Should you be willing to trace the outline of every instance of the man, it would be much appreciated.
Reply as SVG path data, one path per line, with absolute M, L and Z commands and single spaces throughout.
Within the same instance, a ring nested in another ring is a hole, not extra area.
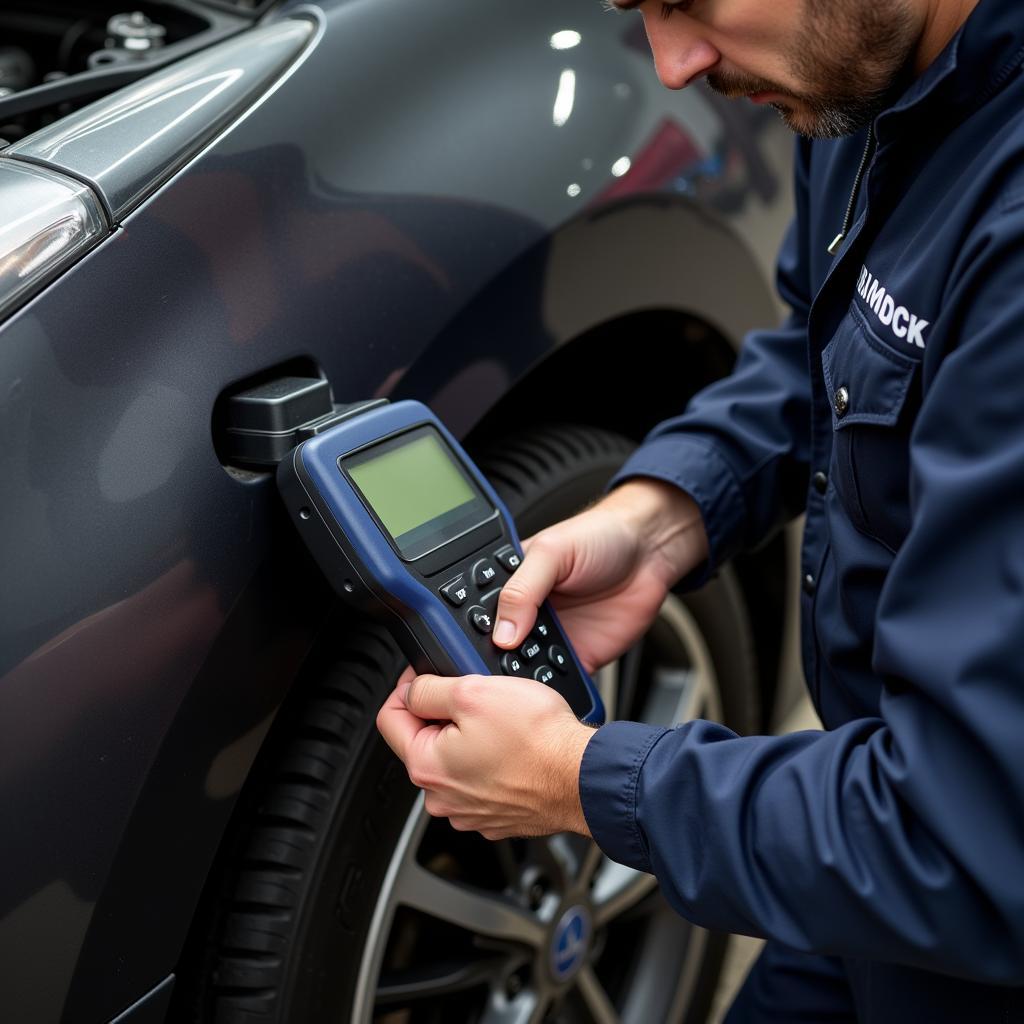
M 616 657 L 643 632 L 670 586 L 698 586 L 722 561 L 806 508 L 802 609 L 804 671 L 827 732 L 744 738 L 700 720 L 669 731 L 620 721 L 594 732 L 576 722 L 554 692 L 518 680 L 403 678 L 378 718 L 382 732 L 426 794 L 427 810 L 492 838 L 570 829 L 591 834 L 611 857 L 656 875 L 669 902 L 698 925 L 768 937 L 768 945 L 731 1012 L 730 1021 L 1024 1021 L 1024 900 L 1024 211 L 1024 8 L 1015 0 L 614 0 L 642 12 L 662 82 L 679 89 L 704 76 L 714 89 L 774 105 L 801 138 L 796 169 L 797 215 L 779 258 L 779 288 L 793 311 L 780 329 L 750 335 L 733 375 L 697 396 L 683 415 L 656 428 L 597 506 L 536 536 L 499 603 L 495 642 L 510 648 L 524 639 L 539 602 L 550 593 L 588 669 Z

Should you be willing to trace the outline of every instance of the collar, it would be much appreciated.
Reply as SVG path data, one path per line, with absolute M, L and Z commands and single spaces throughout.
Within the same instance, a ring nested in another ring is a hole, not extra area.
M 906 114 L 921 115 L 925 107 L 942 106 L 942 121 L 949 126 L 962 120 L 1002 89 L 1019 71 L 1024 58 L 1024 19 L 1021 15 L 1020 0 L 980 0 L 964 24 L 942 52 L 922 74 L 899 92 L 895 102 L 876 118 L 876 132 L 884 133 L 890 122 L 902 121 Z

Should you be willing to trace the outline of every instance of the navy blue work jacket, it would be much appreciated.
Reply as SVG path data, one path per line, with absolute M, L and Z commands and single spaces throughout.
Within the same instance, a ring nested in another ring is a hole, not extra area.
M 656 875 L 668 900 L 686 917 L 703 926 L 772 938 L 790 947 L 878 963 L 878 999 L 921 988 L 922 970 L 973 980 L 978 988 L 1024 985 L 1024 75 L 1024 9 L 1019 0 L 983 0 L 939 59 L 857 138 L 797 143 L 796 217 L 781 250 L 777 283 L 792 312 L 781 328 L 749 335 L 733 374 L 697 395 L 684 414 L 657 427 L 615 480 L 655 476 L 686 490 L 701 507 L 712 551 L 708 572 L 804 509 L 802 649 L 806 679 L 827 732 L 744 738 L 703 720 L 668 730 L 628 722 L 604 725 L 586 748 L 580 779 L 585 816 L 599 844 L 612 858 Z M 840 227 L 863 152 L 874 137 L 850 232 L 834 257 L 828 250 Z M 899 1019 L 944 1020 L 940 1006 L 928 1015 Z M 933 990 L 962 983 L 938 977 Z

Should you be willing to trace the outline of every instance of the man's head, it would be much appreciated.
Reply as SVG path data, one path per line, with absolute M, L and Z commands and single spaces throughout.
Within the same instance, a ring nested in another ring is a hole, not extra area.
M 671 88 L 681 88 L 704 76 L 714 90 L 731 97 L 750 96 L 757 102 L 772 104 L 792 129 L 810 136 L 832 137 L 853 133 L 865 125 L 882 109 L 883 98 L 903 67 L 920 55 L 922 40 L 930 26 L 927 0 L 671 0 L 608 0 L 613 8 L 641 9 L 661 80 Z

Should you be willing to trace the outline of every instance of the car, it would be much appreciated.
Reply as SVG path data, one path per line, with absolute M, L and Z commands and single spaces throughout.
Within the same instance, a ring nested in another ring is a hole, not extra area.
M 613 863 L 579 836 L 488 843 L 434 819 L 374 729 L 375 713 L 403 666 L 388 633 L 338 603 L 288 520 L 273 480 L 280 456 L 351 402 L 415 397 L 436 411 L 485 471 L 527 535 L 591 502 L 645 432 L 730 368 L 745 332 L 779 319 L 769 280 L 773 252 L 789 215 L 790 139 L 771 113 L 697 88 L 673 95 L 657 83 L 639 18 L 612 14 L 593 1 L 525 2 L 140 0 L 137 10 L 75 0 L 11 0 L 0 13 L 0 396 L 4 586 L 0 590 L 0 806 L 6 824 L 0 899 L 0 1001 L 10 1022 L 385 1022 L 698 1021 L 707 1013 L 727 941 L 675 916 L 650 878 Z M 701 714 L 745 731 L 767 729 L 794 696 L 792 535 L 782 533 L 726 568 L 698 594 L 671 594 L 645 639 L 597 678 L 611 715 L 671 724 Z M 281 394 L 281 417 L 253 411 L 252 395 Z

